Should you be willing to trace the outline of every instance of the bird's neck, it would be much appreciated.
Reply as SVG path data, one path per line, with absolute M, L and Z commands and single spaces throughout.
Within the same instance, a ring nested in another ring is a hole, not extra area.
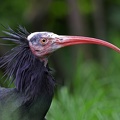
M 34 119 L 38 120 L 38 117 L 40 120 L 44 120 L 42 119 L 46 117 L 45 116 L 50 107 L 52 100 L 54 92 L 54 87 L 55 85 L 54 80 L 49 71 L 49 69 L 48 65 L 45 67 L 43 62 L 39 61 L 41 60 L 37 60 L 33 63 L 35 64 L 30 64 L 30 66 L 23 70 L 21 69 L 18 77 L 22 78 L 20 80 L 22 86 L 20 86 L 18 87 L 18 91 L 23 94 L 24 99 L 22 99 L 22 103 L 20 111 L 21 111 L 20 113 L 24 115 L 26 112 L 26 116 L 30 119 Z M 23 76 L 23 75 L 25 75 L 21 73 L 25 73 L 27 75 Z M 28 110 L 26 111 L 24 113 L 24 110 Z M 26 62 L 25 64 L 27 64 Z
M 38 59 L 42 62 L 44 62 L 44 66 L 46 67 L 48 63 L 48 58 L 47 57 L 43 57 Z
M 23 65 L 19 68 L 18 73 L 16 80 L 16 87 L 18 91 L 24 94 L 25 94 L 26 99 L 24 100 L 28 100 L 24 102 L 28 103 L 29 100 L 35 101 L 34 100 L 39 97 L 40 98 L 41 98 L 45 95 L 48 96 L 53 94 L 54 88 L 54 84 L 55 86 L 54 80 L 51 74 L 50 74 L 48 65 L 47 64 L 45 68 L 44 62 L 42 62 L 38 59 L 34 59 L 33 63 L 29 64 L 28 62 L 27 64 L 27 60 L 25 61 L 24 61 Z M 31 101 L 30 102 L 31 104 Z
M 45 63 L 45 59 L 42 61 L 38 58 L 35 56 L 34 56 L 29 47 L 28 44 L 24 44 L 20 45 L 11 50 L 11 51 L 1 58 L 0 59 L 0 67 L 5 67 L 6 69 L 6 73 L 4 74 L 8 74 L 8 78 L 14 78 L 11 80 L 15 82 L 15 85 L 18 92 L 24 94 L 25 98 L 25 100 L 33 100 L 45 94 L 49 96 L 49 95 L 53 93 L 54 85 L 54 80 L 51 74 L 50 74 L 48 65 Z

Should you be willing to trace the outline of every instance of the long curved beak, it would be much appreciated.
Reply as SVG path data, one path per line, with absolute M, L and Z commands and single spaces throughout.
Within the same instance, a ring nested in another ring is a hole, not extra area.
M 59 38 L 59 42 L 58 40 L 56 44 L 59 45 L 59 48 L 63 47 L 68 46 L 79 44 L 96 44 L 108 47 L 120 53 L 120 49 L 116 46 L 108 42 L 98 39 L 89 37 L 77 36 L 61 36 L 60 34 Z

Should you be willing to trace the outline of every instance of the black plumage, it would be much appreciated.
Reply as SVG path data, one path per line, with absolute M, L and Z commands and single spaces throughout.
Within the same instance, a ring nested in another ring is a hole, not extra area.
M 15 88 L 0 88 L 0 120 L 5 120 L 6 116 L 5 115 L 6 113 L 9 120 L 13 120 L 15 117 L 15 120 L 44 120 L 47 112 L 50 106 L 53 96 L 55 83 L 53 78 L 50 72 L 50 70 L 48 66 L 44 66 L 44 61 L 40 61 L 36 56 L 34 56 L 29 47 L 29 43 L 28 42 L 27 37 L 29 34 L 26 29 L 20 26 L 17 32 L 13 31 L 10 27 L 7 29 L 7 33 L 5 30 L 4 33 L 8 35 L 4 37 L 0 37 L 4 40 L 9 40 L 17 44 L 17 46 L 10 51 L 6 53 L 3 57 L 0 58 L 0 67 L 5 69 L 5 75 L 7 75 L 7 80 L 11 80 L 10 81 L 15 83 Z

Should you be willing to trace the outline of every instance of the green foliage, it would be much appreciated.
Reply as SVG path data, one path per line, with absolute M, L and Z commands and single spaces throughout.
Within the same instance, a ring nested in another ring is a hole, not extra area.
M 67 4 L 63 1 L 58 1 L 60 0 L 56 1 L 53 1 L 52 5 L 51 6 L 50 12 L 51 16 L 53 16 L 59 18 L 60 18 L 66 15 L 67 13 L 67 6 L 66 8 Z M 55 8 L 56 8 L 56 9 L 55 10 Z M 56 11 L 57 11 L 57 12 L 56 13 Z
M 78 1 L 79 5 L 78 3 L 79 7 L 79 8 L 82 12 L 82 13 L 86 14 L 90 14 L 91 13 L 93 9 L 92 5 L 91 0 L 80 0 Z
M 0 17 L 1 15 L 0 20 L 0 24 L 14 26 L 16 24 L 24 23 L 22 17 L 20 17 L 24 15 L 24 12 L 26 9 L 28 2 L 27 0 L 26 1 L 22 0 L 17 0 L 19 1 L 13 0 L 11 1 L 7 0 L 3 0 L 5 1 L 1 0 L 0 5 Z
M 108 98 L 105 93 L 103 88 L 99 88 L 94 91 L 92 89 L 88 88 L 89 90 L 87 94 L 87 96 L 79 94 L 76 94 L 72 95 L 69 93 L 67 88 L 65 87 L 64 89 L 63 87 L 59 93 L 58 99 L 54 99 L 51 107 L 47 117 L 50 119 L 48 120 L 62 120 L 60 119 L 69 120 L 119 120 L 120 114 L 119 115 L 120 110 L 119 106 L 120 102 L 120 98 L 116 96 L 114 99 L 110 97 Z M 95 92 L 95 93 L 93 96 L 92 93 Z
M 72 80 L 74 81 L 75 84 L 77 82 L 76 86 L 74 89 L 74 93 L 72 94 L 68 91 L 72 91 L 67 87 L 63 87 L 58 93 L 58 96 L 54 98 L 53 102 L 47 117 L 50 119 L 48 120 L 62 120 L 60 119 L 69 120 L 119 120 L 120 116 L 119 111 L 120 113 L 120 106 L 119 108 L 120 102 L 120 90 L 119 88 L 120 82 L 118 78 L 119 77 L 118 75 L 113 77 L 105 77 L 99 80 L 93 79 L 95 74 L 91 76 L 93 77 L 89 77 L 89 80 L 80 80 L 78 81 L 83 81 L 78 83 L 77 79 Z M 92 68 L 92 71 L 94 71 L 94 68 Z

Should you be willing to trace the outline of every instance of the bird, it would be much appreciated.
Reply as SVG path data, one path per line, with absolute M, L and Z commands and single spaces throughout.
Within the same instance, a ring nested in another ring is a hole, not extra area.
M 116 46 L 110 43 L 100 39 L 88 37 L 80 36 L 76 36 L 58 35 L 52 32 L 46 32 L 48 31 L 40 32 L 35 32 L 31 33 L 27 31 L 25 27 L 20 26 L 15 30 L 14 31 L 11 27 L 7 27 L 5 31 L 2 32 L 6 35 L 5 36 L 1 36 L 0 38 L 3 42 L 6 41 L 10 41 L 15 44 L 15 46 L 1 57 L 0 58 L 0 68 L 4 70 L 5 71 L 4 76 L 8 76 L 5 78 L 11 82 L 9 83 L 14 83 L 15 87 L 11 88 L 8 88 L 0 87 L 0 120 L 46 120 L 46 115 L 51 105 L 53 97 L 54 97 L 54 91 L 56 84 L 56 82 L 51 72 L 52 71 L 48 64 L 48 59 L 51 54 L 55 51 L 63 47 L 79 44 L 96 44 L 108 47 L 120 53 L 120 49 Z

